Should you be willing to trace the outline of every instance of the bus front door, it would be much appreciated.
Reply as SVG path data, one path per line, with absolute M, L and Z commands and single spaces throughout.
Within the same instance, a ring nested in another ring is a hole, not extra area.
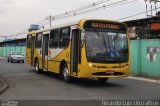
M 31 36 L 33 35 L 29 35 L 27 36 L 27 40 L 26 53 L 26 63 L 31 65 L 32 67 L 34 64 L 33 60 L 34 56 L 34 47 L 35 41 L 35 37 Z
M 49 34 L 44 34 L 43 39 L 43 41 L 42 52 L 43 50 L 42 55 L 42 65 L 43 71 L 47 71 L 48 69 L 48 46 L 49 38 Z
M 71 46 L 71 69 L 70 67 L 71 71 L 70 73 L 72 74 L 70 75 L 77 76 L 78 70 L 78 64 L 81 63 L 81 43 L 80 30 L 76 29 L 74 29 L 73 31 L 72 29 L 72 33 Z
M 35 38 L 36 37 L 32 37 L 32 41 L 31 45 L 32 43 L 31 48 L 31 64 L 33 67 L 34 63 L 34 48 L 35 44 L 34 46 Z

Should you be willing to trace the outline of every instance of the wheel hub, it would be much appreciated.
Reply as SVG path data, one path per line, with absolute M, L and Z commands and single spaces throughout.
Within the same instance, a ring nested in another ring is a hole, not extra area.
M 64 68 L 63 75 L 65 80 L 66 78 L 67 80 L 68 74 L 68 68 Z

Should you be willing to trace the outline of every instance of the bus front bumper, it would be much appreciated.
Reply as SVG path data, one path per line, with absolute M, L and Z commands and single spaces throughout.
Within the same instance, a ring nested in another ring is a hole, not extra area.
M 130 65 L 126 63 L 120 65 L 116 64 L 118 65 L 113 65 L 107 66 L 105 66 L 109 68 L 103 68 L 95 67 L 92 65 L 83 65 L 81 69 L 78 74 L 78 77 L 81 78 L 118 78 L 125 77 L 129 76 L 130 72 Z M 97 66 L 99 66 L 98 64 Z

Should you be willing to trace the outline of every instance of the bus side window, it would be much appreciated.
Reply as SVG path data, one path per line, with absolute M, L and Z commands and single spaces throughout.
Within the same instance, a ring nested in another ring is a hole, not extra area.
M 42 33 L 40 33 L 36 35 L 35 46 L 35 48 L 41 48 L 42 42 Z
M 70 28 L 68 26 L 67 28 L 63 28 L 60 30 L 60 34 L 59 45 L 60 48 L 64 48 L 68 47 L 70 38 Z
M 49 47 L 52 48 L 58 48 L 59 36 L 60 32 L 59 34 L 59 29 L 55 29 L 57 30 L 52 30 L 50 33 L 50 38 Z

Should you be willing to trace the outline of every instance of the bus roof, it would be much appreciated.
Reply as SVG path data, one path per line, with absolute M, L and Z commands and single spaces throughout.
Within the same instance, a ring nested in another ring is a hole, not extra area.
M 78 21 L 69 22 L 64 24 L 65 23 L 59 23 L 52 26 L 48 28 L 37 30 L 36 33 L 40 32 L 49 31 L 49 30 L 58 28 L 65 27 L 69 26 L 78 25 L 78 24 L 80 20 L 76 20 Z
M 111 20 L 99 19 L 80 19 L 82 20 L 78 20 L 70 22 L 64 24 L 64 21 L 62 24 L 62 22 L 54 25 L 54 26 L 48 28 L 37 30 L 32 31 L 27 34 L 30 34 L 28 35 L 33 34 L 33 35 L 39 32 L 42 32 L 49 31 L 49 30 L 58 28 L 70 26 L 79 25 L 79 27 L 84 27 L 82 25 L 87 21 L 93 20 L 102 21 L 106 21 L 111 22 L 124 24 L 124 23 Z

